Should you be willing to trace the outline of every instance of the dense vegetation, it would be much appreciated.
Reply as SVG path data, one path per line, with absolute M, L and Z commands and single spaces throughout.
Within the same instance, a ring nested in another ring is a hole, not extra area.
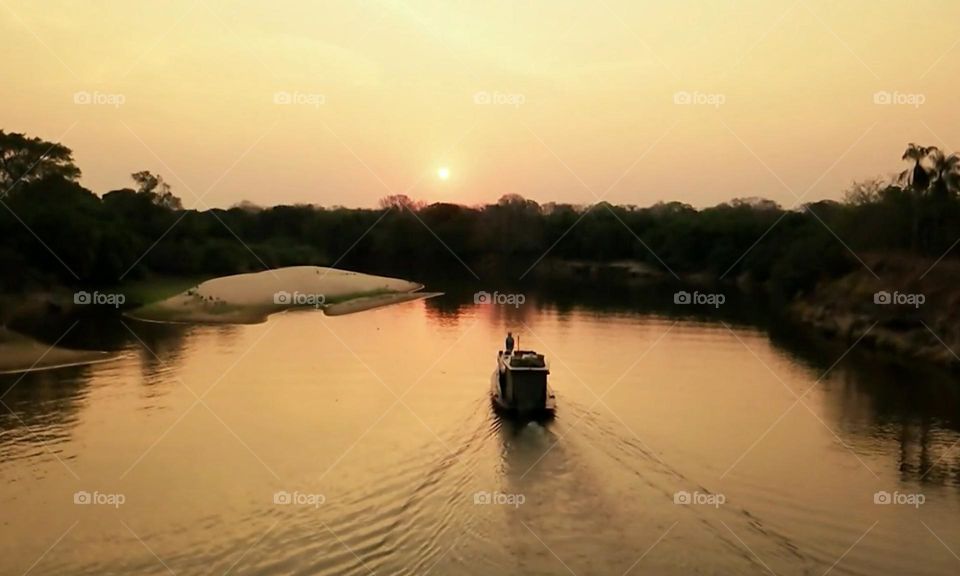
M 78 184 L 80 173 L 67 146 L 0 131 L 0 210 L 2 290 L 15 291 L 46 285 L 112 284 L 153 275 L 195 276 L 228 274 L 296 264 L 324 264 L 369 271 L 405 266 L 413 277 L 418 270 L 444 271 L 469 277 L 504 277 L 537 276 L 540 259 L 607 261 L 628 259 L 646 262 L 670 275 L 707 274 L 729 280 L 745 277 L 788 294 L 807 289 L 825 275 L 838 275 L 856 265 L 855 255 L 894 251 L 939 258 L 960 238 L 960 160 L 937 149 L 910 144 L 903 158 L 911 164 L 898 180 L 861 183 L 848 192 L 844 202 L 823 201 L 786 209 L 764 199 L 743 199 L 700 210 L 676 201 L 644 208 L 603 203 L 582 207 L 558 204 L 541 205 L 510 193 L 491 206 L 471 207 L 445 203 L 422 205 L 402 196 L 385 197 L 377 209 L 326 208 L 304 205 L 261 208 L 244 202 L 228 210 L 186 210 L 161 177 L 143 171 L 132 175 L 135 187 L 97 195 Z

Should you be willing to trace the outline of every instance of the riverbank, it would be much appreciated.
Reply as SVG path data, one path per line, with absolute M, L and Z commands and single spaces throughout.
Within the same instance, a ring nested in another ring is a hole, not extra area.
M 99 350 L 84 350 L 51 345 L 71 332 L 77 322 L 124 316 L 146 322 L 195 324 L 248 324 L 264 322 L 271 314 L 294 308 L 315 308 L 330 316 L 342 315 L 434 296 L 439 293 L 422 292 L 422 284 L 401 279 L 312 266 L 298 266 L 253 273 L 227 276 L 200 281 L 193 278 L 150 278 L 117 286 L 74 290 L 62 286 L 20 294 L 0 295 L 0 373 L 15 373 L 100 362 L 112 359 L 115 354 Z
M 79 350 L 52 346 L 6 328 L 0 327 L 0 374 L 16 373 L 98 363 L 114 359 L 116 355 L 103 351 Z
M 960 287 L 956 284 L 960 275 L 960 263 L 946 259 L 938 261 L 906 255 L 861 255 L 869 269 L 859 264 L 848 273 L 835 278 L 821 280 L 813 290 L 790 299 L 782 299 L 772 287 L 756 284 L 744 276 L 732 281 L 723 281 L 709 274 L 685 274 L 678 282 L 662 270 L 642 263 L 627 261 L 606 263 L 582 261 L 546 261 L 540 277 L 569 283 L 612 283 L 641 290 L 659 286 L 676 286 L 677 290 L 709 292 L 744 298 L 765 297 L 770 308 L 768 314 L 781 316 L 788 322 L 811 328 L 827 338 L 867 347 L 894 354 L 905 359 L 918 360 L 953 369 L 960 369 Z
M 822 280 L 815 289 L 789 300 L 772 296 L 768 288 L 742 279 L 722 282 L 705 274 L 685 274 L 680 282 L 663 271 L 639 262 L 544 261 L 545 273 L 509 288 L 516 291 L 548 288 L 564 306 L 618 294 L 629 299 L 635 308 L 688 315 L 704 321 L 732 321 L 747 310 L 758 318 L 775 316 L 796 325 L 810 328 L 827 338 L 871 348 L 941 366 L 960 368 L 960 360 L 954 353 L 960 350 L 960 292 L 953 280 L 960 277 L 960 264 L 946 259 L 938 263 L 907 256 L 875 255 L 864 259 L 880 280 L 861 265 L 841 277 Z M 116 311 L 137 320 L 168 323 L 249 324 L 263 322 L 273 313 L 300 307 L 320 308 L 329 316 L 347 314 L 436 295 L 422 291 L 423 285 L 395 278 L 310 266 L 298 266 L 250 274 L 234 275 L 211 279 L 156 277 L 101 290 L 101 294 L 123 294 L 125 301 Z M 74 303 L 74 292 L 61 288 L 3 299 L 0 308 L 0 323 L 15 331 L 51 343 L 59 334 L 41 334 L 37 329 L 37 319 L 90 314 L 95 306 Z M 675 291 L 725 293 L 726 302 L 720 307 L 686 305 L 677 310 Z M 490 285 L 478 286 L 435 278 L 429 282 L 472 295 L 478 289 L 491 289 Z M 32 361 L 37 357 L 13 352 L 10 356 Z
M 913 258 L 890 256 L 874 256 L 863 259 L 873 272 L 862 266 L 839 278 L 822 282 L 809 294 L 797 298 L 789 304 L 789 315 L 797 321 L 812 326 L 826 335 L 853 343 L 858 340 L 874 348 L 956 369 L 960 368 L 960 288 L 956 283 L 960 275 L 960 264 L 946 259 L 938 263 Z

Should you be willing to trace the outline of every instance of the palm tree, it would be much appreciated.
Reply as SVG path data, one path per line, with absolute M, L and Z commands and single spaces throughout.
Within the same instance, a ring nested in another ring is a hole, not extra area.
M 960 158 L 955 154 L 946 155 L 939 149 L 933 147 L 927 151 L 931 167 L 930 173 L 932 177 L 931 190 L 934 196 L 939 199 L 945 199 L 952 198 L 960 188 Z
M 913 216 L 912 229 L 912 244 L 914 250 L 933 250 L 942 243 L 944 230 L 944 212 L 948 207 L 949 202 L 960 190 L 960 158 L 955 154 L 947 155 L 935 146 L 925 147 L 910 143 L 901 158 L 913 162 L 913 168 L 900 173 L 900 180 L 912 189 Z
M 913 168 L 903 171 L 900 175 L 900 180 L 913 188 L 916 192 L 921 193 L 928 189 L 930 181 L 930 176 L 923 164 L 923 162 L 935 147 L 931 147 L 919 146 L 914 143 L 910 143 L 903 154 L 902 159 L 914 162 Z
M 903 171 L 899 176 L 899 180 L 906 186 L 914 191 L 910 196 L 912 205 L 911 228 L 911 248 L 915 251 L 919 250 L 922 244 L 921 233 L 922 228 L 921 223 L 922 218 L 921 211 L 922 196 L 928 189 L 930 182 L 930 176 L 923 163 L 931 151 L 930 147 L 921 146 L 910 142 L 902 156 L 902 160 L 913 161 L 913 167 Z

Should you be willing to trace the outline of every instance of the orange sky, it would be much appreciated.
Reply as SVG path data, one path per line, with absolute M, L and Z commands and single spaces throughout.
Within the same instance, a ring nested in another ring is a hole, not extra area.
M 789 206 L 802 199 L 838 198 L 851 181 L 898 171 L 900 153 L 909 140 L 954 150 L 960 125 L 957 109 L 960 84 L 960 3 L 954 1 L 820 0 L 772 0 L 416 1 L 110 1 L 0 0 L 0 128 L 63 142 L 74 150 L 86 186 L 99 193 L 129 185 L 128 173 L 146 168 L 164 175 L 188 207 L 228 206 L 238 202 L 371 206 L 386 193 L 405 193 L 426 201 L 489 202 L 508 192 L 541 201 L 588 203 L 598 199 L 641 205 L 674 199 L 705 207 L 740 196 L 766 196 Z M 441 166 L 449 167 L 449 180 L 436 177 Z

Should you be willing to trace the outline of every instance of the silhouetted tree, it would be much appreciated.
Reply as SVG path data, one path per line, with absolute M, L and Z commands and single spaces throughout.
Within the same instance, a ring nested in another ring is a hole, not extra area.
M 172 210 L 180 210 L 183 208 L 181 200 L 171 192 L 171 187 L 163 179 L 161 175 L 155 175 L 148 171 L 141 171 L 131 174 L 131 176 L 138 186 L 137 193 L 149 198 L 151 202 L 159 206 Z
M 396 209 L 401 211 L 407 209 L 414 211 L 420 210 L 424 206 L 423 202 L 414 200 L 405 194 L 394 194 L 381 198 L 378 202 L 379 207 L 383 209 Z
M 960 185 L 960 158 L 955 154 L 948 155 L 934 147 L 930 147 L 928 155 L 931 165 L 931 173 L 932 179 L 930 187 L 933 194 L 942 199 L 955 196 Z
M 75 181 L 80 174 L 67 147 L 18 134 L 0 133 L 0 177 L 5 184 L 18 183 L 4 200 L 9 210 L 0 209 L 0 269 L 19 271 L 0 277 L 0 290 L 22 290 L 30 286 L 72 283 L 111 283 L 141 275 L 215 275 L 301 264 L 331 265 L 382 273 L 417 274 L 421 271 L 466 274 L 463 263 L 485 276 L 519 277 L 544 259 L 604 262 L 629 259 L 681 274 L 711 273 L 718 278 L 751 280 L 788 296 L 809 289 L 822 279 L 838 275 L 857 264 L 838 237 L 859 253 L 913 251 L 926 257 L 941 257 L 960 235 L 960 160 L 935 148 L 910 144 L 902 157 L 912 163 L 901 176 L 902 185 L 876 180 L 856 184 L 844 194 L 845 202 L 822 201 L 787 211 L 772 201 L 756 197 L 738 198 L 713 207 L 698 209 L 681 202 L 659 203 L 649 207 L 620 206 L 602 202 L 589 207 L 549 203 L 542 206 L 517 194 L 505 194 L 494 204 L 472 208 L 448 203 L 425 204 L 402 194 L 383 197 L 376 209 L 288 205 L 260 208 L 244 202 L 227 210 L 186 211 L 163 178 L 145 170 L 132 175 L 136 187 L 110 191 L 100 198 Z
M 913 162 L 913 167 L 900 173 L 900 180 L 908 185 L 915 191 L 919 193 L 925 192 L 929 186 L 930 178 L 926 168 L 923 166 L 923 162 L 927 157 L 931 149 L 930 147 L 920 146 L 914 143 L 910 143 L 902 156 L 902 160 Z
M 74 163 L 71 150 L 62 144 L 48 142 L 38 138 L 30 138 L 21 133 L 6 133 L 0 129 L 0 192 L 7 192 L 19 183 L 26 183 L 51 178 L 60 178 L 74 182 L 81 175 L 81 171 Z

